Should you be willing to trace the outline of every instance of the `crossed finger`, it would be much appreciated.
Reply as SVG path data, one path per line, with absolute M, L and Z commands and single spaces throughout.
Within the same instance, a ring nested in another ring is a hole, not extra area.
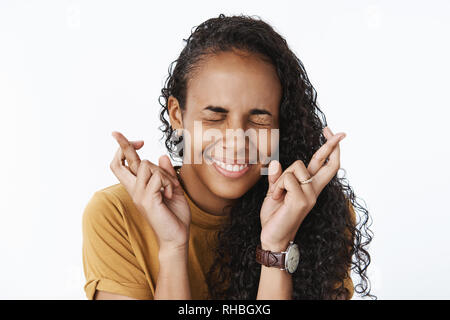
M 339 147 L 338 143 L 345 137 L 345 133 L 341 133 L 333 135 L 330 129 L 327 126 L 324 130 L 324 134 L 327 139 L 326 143 L 319 148 L 314 154 L 308 166 L 308 171 L 312 174 L 310 175 L 315 175 L 323 165 L 326 160 L 332 153 L 336 146 Z
M 154 195 L 159 193 L 160 191 L 164 189 L 165 196 L 169 198 L 169 200 L 172 196 L 175 182 L 165 173 L 161 170 L 157 170 L 152 173 L 152 176 L 147 185 L 145 191 L 150 194 Z
M 115 154 L 114 158 L 110 165 L 110 168 L 114 174 L 120 182 L 126 189 L 131 196 L 134 186 L 136 181 L 136 177 L 125 165 L 122 160 L 124 156 L 122 148 L 119 147 Z
M 312 178 L 312 182 L 310 183 L 301 184 L 302 189 L 306 194 L 309 199 L 315 199 L 316 197 L 323 189 L 336 173 L 340 166 L 340 154 L 339 143 L 345 136 L 344 132 L 334 135 L 327 126 L 324 130 L 324 134 L 328 141 L 316 151 L 311 160 L 307 169 L 303 162 L 299 160 L 296 161 L 282 173 L 269 190 L 273 193 L 272 197 L 277 200 L 286 189 L 283 181 L 287 172 L 293 172 L 295 176 L 300 182 Z M 324 167 L 323 165 L 328 157 L 329 160 Z
M 163 170 L 158 168 L 148 160 L 143 160 L 140 164 L 136 181 L 134 189 L 134 193 L 138 198 L 145 195 L 146 191 L 147 192 L 155 193 L 163 190 L 166 197 L 171 198 L 173 194 L 174 184 L 176 187 L 178 183 L 179 184 L 178 180 L 175 180 Z
M 297 160 L 286 169 L 276 182 L 273 187 L 273 196 L 272 194 L 273 199 L 279 199 L 281 196 L 284 190 L 287 190 L 286 185 L 285 179 L 288 174 L 293 174 L 299 183 L 300 189 L 302 193 L 308 199 L 315 199 L 316 195 L 311 183 L 307 183 L 303 184 L 300 182 L 307 180 L 311 178 L 311 176 L 304 164 L 301 160 Z
M 113 130 L 112 135 L 116 140 L 120 146 L 120 148 L 123 152 L 122 157 L 120 160 L 123 165 L 124 165 L 124 161 L 126 158 L 129 167 L 132 173 L 137 174 L 137 172 L 140 162 L 141 161 L 139 156 L 136 151 L 136 149 L 132 142 L 128 141 L 128 140 L 124 135 L 119 132 Z
M 339 142 L 346 136 L 345 133 L 333 134 L 328 126 L 324 130 L 324 134 L 328 141 L 316 151 L 311 160 L 307 168 L 313 177 L 314 175 L 313 186 L 316 193 L 318 195 L 334 176 L 340 167 L 340 151 Z M 324 164 L 328 157 L 328 161 L 324 166 Z

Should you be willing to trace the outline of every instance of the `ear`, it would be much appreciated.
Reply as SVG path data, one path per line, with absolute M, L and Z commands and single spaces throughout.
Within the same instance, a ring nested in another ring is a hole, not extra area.
M 171 125 L 174 131 L 177 129 L 182 129 L 183 127 L 182 114 L 182 110 L 177 99 L 171 95 L 168 99 L 168 113 Z

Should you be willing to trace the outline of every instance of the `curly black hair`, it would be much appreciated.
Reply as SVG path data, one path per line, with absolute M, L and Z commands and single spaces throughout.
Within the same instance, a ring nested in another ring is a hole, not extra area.
M 279 112 L 279 159 L 282 167 L 286 168 L 299 158 L 307 166 L 314 153 L 327 141 L 321 132 L 327 124 L 325 116 L 318 106 L 316 92 L 309 80 L 303 64 L 288 46 L 286 40 L 258 16 L 235 15 L 227 16 L 221 14 L 216 18 L 212 18 L 198 25 L 185 42 L 185 46 L 177 59 L 170 64 L 166 81 L 158 101 L 162 107 L 160 114 L 161 127 L 166 146 L 172 159 L 176 160 L 183 156 L 182 137 L 176 136 L 168 120 L 168 99 L 171 95 L 177 99 L 182 110 L 185 110 L 187 83 L 203 59 L 216 53 L 238 49 L 263 57 L 275 66 L 282 88 L 282 96 Z M 338 297 L 348 298 L 349 293 L 344 284 L 349 268 L 360 276 L 354 291 L 364 297 L 376 298 L 370 291 L 370 282 L 366 274 L 370 259 L 368 248 L 374 234 L 370 231 L 371 220 L 368 210 L 359 203 L 345 176 L 339 178 L 337 173 L 319 195 L 315 206 L 302 223 L 295 238 L 301 253 L 301 259 L 297 270 L 293 275 L 293 299 L 334 299 Z M 216 258 L 207 275 L 210 299 L 256 299 L 261 266 L 255 261 L 254 252 L 259 242 L 261 229 L 260 210 L 268 188 L 267 175 L 262 178 L 232 206 L 229 221 L 217 234 Z M 352 207 L 357 214 L 356 222 L 352 217 Z

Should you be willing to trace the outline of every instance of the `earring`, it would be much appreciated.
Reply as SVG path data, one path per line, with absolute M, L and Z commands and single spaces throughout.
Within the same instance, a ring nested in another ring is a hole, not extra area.
M 171 132 L 173 132 L 172 139 L 172 143 L 174 148 L 173 150 L 175 154 L 179 157 L 182 157 L 183 155 L 183 150 L 184 146 L 182 133 L 182 129 L 176 129 Z
M 180 130 L 179 128 L 178 128 L 176 129 L 175 130 L 175 134 L 178 139 L 181 135 Z

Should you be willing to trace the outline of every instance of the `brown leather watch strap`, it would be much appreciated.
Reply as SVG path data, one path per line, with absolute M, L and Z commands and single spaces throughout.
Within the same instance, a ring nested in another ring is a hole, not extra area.
M 285 256 L 286 254 L 282 252 L 273 252 L 269 250 L 263 250 L 260 244 L 258 244 L 256 250 L 256 261 L 259 263 L 268 267 L 277 267 L 281 269 L 285 269 Z

